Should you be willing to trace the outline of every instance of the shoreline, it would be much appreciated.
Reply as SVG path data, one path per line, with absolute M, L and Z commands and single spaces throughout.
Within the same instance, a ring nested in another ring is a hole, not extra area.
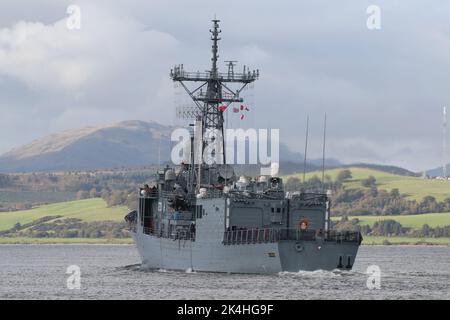
M 13 237 L 9 238 L 5 237 L 0 237 L 0 245 L 48 245 L 56 245 L 54 244 L 63 245 L 126 245 L 133 245 L 134 243 L 132 238 L 120 238 L 116 239 L 96 238 L 21 238 L 23 237 L 17 238 Z
M 134 242 L 132 238 L 119 238 L 115 239 L 97 238 L 28 238 L 22 237 L 16 238 L 0 237 L 0 245 L 78 245 L 134 245 Z M 377 246 L 381 245 L 412 246 L 450 246 L 450 238 L 419 238 L 397 237 L 380 237 L 366 236 L 363 241 L 362 246 Z

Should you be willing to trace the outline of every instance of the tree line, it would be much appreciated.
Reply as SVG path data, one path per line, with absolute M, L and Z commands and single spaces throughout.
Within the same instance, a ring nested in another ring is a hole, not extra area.
M 109 206 L 126 205 L 131 209 L 136 209 L 137 203 L 137 193 L 138 187 L 155 180 L 155 169 L 150 169 L 133 171 L 129 170 L 104 172 L 100 171 L 78 172 L 47 173 L 9 174 L 0 174 L 0 196 L 3 190 L 15 190 L 19 193 L 26 191 L 33 191 L 37 193 L 54 192 L 68 192 L 72 194 L 72 199 L 83 199 L 99 197 L 103 198 Z M 361 188 L 346 188 L 343 183 L 353 178 L 350 169 L 340 170 L 335 180 L 326 175 L 323 183 L 316 175 L 302 183 L 298 177 L 291 177 L 285 181 L 286 191 L 317 191 L 332 190 L 331 200 L 332 204 L 332 215 L 338 216 L 349 215 L 385 215 L 416 214 L 436 212 L 450 212 L 450 197 L 438 202 L 433 196 L 426 196 L 420 201 L 409 199 L 396 188 L 389 191 L 377 189 L 376 180 L 373 176 L 361 180 Z M 44 205 L 47 201 L 34 200 L 30 202 L 10 203 L 5 202 L 0 198 L 0 211 L 9 211 L 27 209 L 37 205 Z M 67 201 L 67 194 L 63 194 L 60 201 Z
M 323 183 L 318 177 L 314 176 L 303 183 L 296 177 L 290 177 L 286 183 L 286 189 L 289 191 L 301 190 L 310 191 L 332 190 L 331 203 L 332 201 L 332 215 L 338 216 L 349 215 L 397 215 L 450 212 L 450 196 L 442 201 L 437 201 L 435 197 L 431 196 L 426 196 L 420 201 L 409 199 L 404 195 L 400 193 L 399 189 L 393 189 L 389 191 L 377 189 L 375 177 L 371 176 L 360 181 L 361 188 L 346 188 L 343 183 L 351 179 L 352 175 L 350 170 L 346 169 L 339 172 L 336 179 L 332 180 L 329 176 L 326 176 Z
M 49 203 L 48 194 L 52 195 L 52 202 L 101 197 L 107 202 L 109 206 L 128 204 L 132 207 L 132 199 L 127 199 L 137 193 L 138 187 L 155 179 L 155 169 L 150 169 L 131 171 L 133 170 L 115 171 L 106 172 L 100 171 L 77 172 L 42 173 L 0 174 L 0 211 L 13 211 L 33 208 L 32 207 Z M 15 197 L 10 197 L 13 192 Z
M 29 223 L 21 225 L 20 223 L 16 223 L 11 229 L 0 232 L 0 236 L 5 237 L 11 237 L 54 238 L 126 238 L 130 236 L 126 226 L 125 222 L 104 221 L 98 222 L 85 222 L 80 219 L 74 218 L 68 218 L 62 219 L 61 216 L 46 216 Z
M 400 222 L 392 219 L 381 220 L 374 223 L 373 226 L 365 225 L 361 225 L 359 219 L 355 218 L 350 220 L 347 216 L 343 216 L 339 221 L 333 223 L 333 229 L 340 231 L 359 231 L 362 235 L 381 236 L 398 236 L 421 237 L 450 237 L 450 225 L 443 226 L 439 226 L 432 228 L 428 224 L 424 224 L 421 228 L 417 229 L 403 227 Z

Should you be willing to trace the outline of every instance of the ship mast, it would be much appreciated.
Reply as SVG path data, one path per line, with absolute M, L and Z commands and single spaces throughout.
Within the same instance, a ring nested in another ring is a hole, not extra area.
M 219 164 L 226 163 L 225 155 L 224 130 L 224 112 L 231 103 L 238 102 L 242 103 L 244 99 L 240 97 L 240 92 L 250 83 L 256 80 L 259 75 L 259 70 L 250 71 L 245 65 L 242 73 L 234 73 L 235 61 L 228 61 L 228 73 L 221 73 L 218 69 L 218 43 L 221 39 L 219 25 L 220 20 L 214 19 L 212 29 L 210 29 L 212 44 L 211 70 L 204 72 L 189 72 L 185 71 L 183 65 L 176 65 L 171 71 L 170 75 L 173 81 L 180 83 L 189 95 L 195 104 L 195 109 L 187 112 L 188 116 L 194 119 L 201 124 L 201 135 L 202 143 L 201 154 L 203 155 L 206 145 L 214 141 L 214 136 L 210 138 L 212 132 L 217 132 L 221 133 L 222 143 L 218 144 L 220 149 L 215 151 L 220 157 L 216 163 Z M 196 83 L 194 89 L 188 87 L 187 82 Z M 240 85 L 236 89 L 232 88 L 231 84 L 236 84 Z

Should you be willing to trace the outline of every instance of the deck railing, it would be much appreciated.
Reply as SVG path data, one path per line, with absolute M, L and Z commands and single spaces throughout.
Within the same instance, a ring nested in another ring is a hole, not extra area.
M 159 194 L 157 190 L 153 190 L 146 192 L 145 193 L 143 188 L 140 188 L 139 193 L 139 197 L 142 198 L 157 198 Z
M 308 241 L 313 241 L 319 238 L 321 238 L 326 241 L 339 242 L 352 242 L 361 243 L 362 238 L 359 232 L 343 232 L 329 231 L 324 233 L 313 230 L 303 230 L 288 228 L 268 228 L 264 229 L 245 229 L 226 231 L 224 232 L 223 243 L 226 245 L 245 244 L 266 243 L 271 243 L 285 240 Z
M 143 233 L 148 235 L 152 235 L 161 238 L 168 238 L 174 240 L 191 240 L 195 241 L 195 232 L 192 232 L 188 230 L 174 230 L 170 233 L 162 230 L 157 230 L 152 228 L 146 227 L 143 228 Z
M 360 232 L 344 231 L 340 232 L 333 230 L 331 230 L 325 233 L 325 241 L 336 242 L 354 242 L 361 243 L 362 241 L 362 236 Z
M 163 198 L 168 199 L 178 195 L 178 194 L 175 193 L 170 191 L 162 191 L 160 194 L 157 190 L 143 193 L 143 189 L 140 189 L 139 194 L 139 198 L 148 198 L 155 199 L 159 197 L 160 196 Z M 208 193 L 203 194 L 200 198 L 206 199 L 213 198 L 220 198 L 224 196 L 223 192 L 224 191 L 211 189 L 206 192 Z M 197 199 L 197 196 L 192 194 L 193 195 L 184 195 L 184 199 L 189 200 L 193 200 Z

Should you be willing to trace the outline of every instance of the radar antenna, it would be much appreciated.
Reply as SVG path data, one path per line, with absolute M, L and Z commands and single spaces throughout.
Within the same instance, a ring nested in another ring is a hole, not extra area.
M 189 72 L 184 70 L 183 64 L 177 65 L 171 70 L 170 75 L 173 81 L 180 83 L 195 104 L 194 108 L 189 108 L 186 110 L 178 110 L 177 114 L 182 117 L 188 118 L 190 117 L 194 118 L 201 123 L 202 150 L 199 150 L 202 154 L 207 143 L 207 137 L 209 132 L 216 130 L 222 134 L 222 139 L 224 139 L 224 112 L 230 104 L 237 102 L 242 103 L 243 99 L 240 95 L 241 91 L 249 84 L 255 81 L 259 76 L 259 70 L 251 70 L 244 65 L 244 72 L 238 73 L 234 72 L 234 67 L 237 61 L 227 61 L 228 70 L 226 74 L 218 71 L 218 62 L 219 56 L 218 49 L 218 43 L 221 39 L 219 36 L 221 32 L 219 25 L 220 20 L 214 19 L 212 29 L 210 29 L 212 44 L 211 70 L 204 72 Z M 221 150 L 215 150 L 223 157 L 215 163 L 226 163 L 224 141 L 222 141 Z M 185 83 L 198 83 L 193 89 Z M 231 84 L 239 84 L 237 89 L 232 88 Z

